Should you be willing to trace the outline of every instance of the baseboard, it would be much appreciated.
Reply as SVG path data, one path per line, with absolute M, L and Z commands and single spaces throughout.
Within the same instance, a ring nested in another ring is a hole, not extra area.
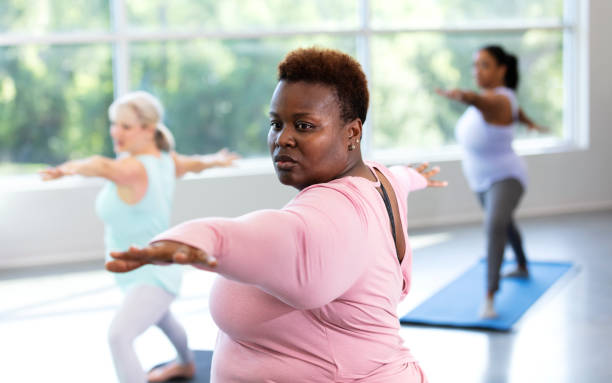
M 527 218 L 551 216 L 565 214 L 580 213 L 612 210 L 612 201 L 606 201 L 588 202 L 569 204 L 560 206 L 540 207 L 531 207 L 519 208 L 516 218 Z M 482 222 L 483 216 L 482 212 L 469 212 L 471 213 L 449 216 L 445 216 L 430 218 L 409 218 L 409 228 L 427 228 L 439 226 L 445 226 L 461 224 L 469 224 Z
M 466 224 L 480 222 L 482 219 L 482 212 L 474 213 L 452 215 L 447 215 L 442 217 L 426 218 L 414 218 L 408 217 L 408 228 L 427 228 L 441 226 L 447 226 L 461 224 Z
M 104 258 L 104 250 L 88 250 L 86 251 L 38 255 L 32 255 L 16 257 L 0 257 L 0 269 L 23 268 L 37 266 L 45 266 L 63 264 L 68 264 L 78 262 L 82 262 L 100 260 L 101 262 Z
M 601 201 L 577 203 L 560 206 L 544 207 L 537 207 L 527 208 L 523 210 L 519 209 L 518 213 L 518 217 L 530 217 L 551 216 L 563 214 L 582 213 L 612 210 L 612 200 L 608 201 Z

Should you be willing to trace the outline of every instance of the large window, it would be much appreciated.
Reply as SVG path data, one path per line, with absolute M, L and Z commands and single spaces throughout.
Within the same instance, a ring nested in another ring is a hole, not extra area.
M 400 158 L 408 153 L 445 151 L 454 144 L 453 126 L 465 107 L 435 96 L 434 88 L 474 88 L 471 72 L 472 55 L 478 47 L 497 42 L 519 56 L 522 81 L 518 93 L 522 106 L 535 120 L 551 128 L 548 141 L 564 142 L 574 139 L 573 118 L 575 106 L 569 94 L 575 94 L 575 0 L 494 0 L 485 2 L 472 0 L 338 0 L 251 0 L 94 0 L 2 0 L 0 10 L 0 175 L 36 170 L 43 164 L 56 164 L 67 159 L 94 154 L 112 155 L 106 110 L 114 97 L 131 90 L 144 89 L 156 94 L 166 107 L 166 122 L 177 138 L 177 149 L 184 153 L 203 153 L 227 147 L 249 157 L 266 156 L 267 106 L 276 82 L 276 65 L 290 49 L 315 45 L 340 49 L 356 57 L 363 65 L 370 81 L 371 103 L 364 144 L 369 158 Z M 522 129 L 518 137 L 534 138 Z

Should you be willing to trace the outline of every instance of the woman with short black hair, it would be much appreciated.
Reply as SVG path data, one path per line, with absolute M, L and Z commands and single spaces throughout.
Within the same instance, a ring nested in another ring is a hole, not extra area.
M 210 296 L 211 313 L 220 330 L 213 357 L 211 377 L 212 382 L 377 382 L 394 383 L 425 382 L 426 378 L 399 334 L 400 325 L 396 311 L 397 305 L 407 294 L 410 287 L 412 255 L 406 230 L 408 192 L 430 186 L 445 186 L 443 182 L 430 180 L 439 170 L 412 169 L 406 166 L 387 167 L 373 162 L 364 162 L 361 153 L 362 126 L 368 109 L 367 81 L 359 64 L 349 56 L 338 51 L 312 48 L 292 51 L 279 66 L 278 83 L 271 100 L 268 144 L 279 181 L 301 191 L 281 210 L 260 210 L 235 219 L 204 219 L 187 222 L 157 237 L 149 247 L 112 254 L 117 259 L 106 265 L 111 271 L 124 272 L 152 262 L 173 262 L 193 265 L 219 274 Z

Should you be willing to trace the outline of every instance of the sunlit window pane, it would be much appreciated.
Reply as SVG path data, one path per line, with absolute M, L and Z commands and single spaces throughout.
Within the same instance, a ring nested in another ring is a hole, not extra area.
M 302 1 L 286 0 L 260 0 L 256 1 L 236 0 L 173 0 L 172 2 L 164 0 L 126 0 L 130 25 L 135 28 L 142 29 L 186 29 L 227 30 L 262 29 L 270 30 L 275 28 L 296 29 L 312 28 L 316 27 L 335 28 L 356 27 L 358 20 L 357 1 L 351 0 L 330 1 L 326 0 L 306 0 Z
M 268 106 L 276 81 L 276 66 L 286 53 L 298 47 L 315 45 L 340 49 L 367 63 L 371 105 L 368 120 L 367 157 L 384 159 L 414 151 L 429 155 L 455 144 L 454 125 L 466 106 L 435 96 L 434 88 L 476 88 L 470 71 L 473 52 L 484 44 L 499 44 L 519 55 L 521 82 L 518 93 L 520 104 L 536 122 L 551 129 L 547 136 L 517 129 L 518 138 L 543 137 L 566 141 L 574 139 L 574 105 L 567 104 L 573 89 L 573 62 L 562 61 L 575 55 L 575 27 L 570 10 L 577 0 L 495 0 L 487 1 L 461 0 L 338 0 L 266 0 L 256 1 L 234 0 L 73 0 L 4 0 L 0 6 L 0 175 L 57 163 L 66 159 L 96 154 L 113 155 L 108 134 L 106 110 L 115 95 L 128 90 L 144 89 L 157 95 L 166 107 L 166 121 L 177 137 L 177 149 L 187 154 L 209 152 L 225 146 L 248 157 L 267 156 Z
M 0 123 L 0 172 L 20 172 L 24 168 L 17 166 L 8 167 L 6 163 L 23 164 L 49 163 L 56 164 L 69 158 L 97 154 L 113 154 L 108 137 L 107 108 L 113 97 L 111 50 L 110 45 L 71 45 L 67 46 L 34 46 L 0 47 Z
M 110 25 L 109 1 L 104 0 L 3 0 L 0 3 L 0 33 L 9 32 L 41 33 L 46 32 L 64 32 L 88 30 L 108 30 Z
M 500 25 L 504 23 L 512 22 L 561 21 L 563 17 L 563 0 L 548 0 L 544 1 L 522 0 L 489 0 L 485 1 L 463 0 L 392 0 L 388 1 L 371 1 L 371 8 L 373 25 L 377 27 L 409 27 L 413 28 L 423 25 L 433 25 L 446 26 L 450 24 L 467 24 L 477 22 L 485 22 Z
M 277 65 L 284 55 L 296 47 L 315 45 L 340 49 L 350 54 L 355 54 L 355 38 L 314 37 L 298 37 L 239 40 L 218 40 L 136 44 L 131 47 L 132 57 L 131 65 L 132 89 L 145 89 L 159 96 L 166 108 L 166 123 L 176 136 L 178 150 L 185 153 L 202 153 L 228 147 L 247 156 L 267 155 L 266 139 L 269 128 L 268 109 L 271 96 L 277 82 Z
M 557 31 L 529 31 L 518 33 L 479 34 L 475 33 L 453 34 L 431 33 L 408 33 L 376 36 L 372 42 L 372 58 L 373 64 L 372 91 L 374 126 L 374 147 L 380 150 L 387 148 L 424 149 L 435 149 L 454 142 L 454 125 L 466 107 L 462 104 L 445 99 L 435 94 L 435 88 L 450 89 L 459 87 L 477 90 L 472 75 L 473 54 L 478 48 L 491 43 L 500 44 L 519 57 L 521 79 L 518 90 L 519 102 L 527 113 L 536 121 L 551 128 L 551 135 L 561 137 L 563 130 L 563 105 L 564 97 L 562 51 L 562 33 Z M 524 129 L 518 129 L 519 136 L 527 134 Z

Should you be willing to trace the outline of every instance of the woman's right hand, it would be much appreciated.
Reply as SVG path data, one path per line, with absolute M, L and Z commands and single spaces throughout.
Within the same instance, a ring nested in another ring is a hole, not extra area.
M 45 169 L 39 171 L 38 173 L 40 174 L 43 181 L 48 181 L 58 179 L 64 176 L 71 175 L 74 173 L 69 172 L 64 168 L 62 166 L 58 166 L 56 167 L 52 167 Z
M 440 168 L 436 166 L 430 169 L 429 167 L 429 163 L 426 162 L 414 167 L 413 168 L 427 180 L 427 187 L 446 187 L 449 183 L 446 181 L 433 180 L 432 177 L 436 175 L 440 172 Z
M 528 130 L 531 130 L 536 131 L 539 133 L 548 133 L 550 132 L 550 128 L 533 123 L 526 125 Z
M 464 93 L 462 90 L 458 89 L 444 90 L 445 89 L 436 88 L 435 91 L 438 95 L 445 97 L 449 99 L 457 101 L 464 102 Z
M 159 241 L 143 248 L 139 248 L 132 246 L 128 250 L 120 252 L 111 252 L 110 254 L 114 259 L 106 263 L 106 269 L 112 272 L 122 273 L 131 271 L 147 264 L 160 264 L 162 265 L 175 263 L 187 265 L 213 267 L 216 266 L 217 262 L 214 256 L 210 255 L 199 249 L 182 243 L 171 241 Z

